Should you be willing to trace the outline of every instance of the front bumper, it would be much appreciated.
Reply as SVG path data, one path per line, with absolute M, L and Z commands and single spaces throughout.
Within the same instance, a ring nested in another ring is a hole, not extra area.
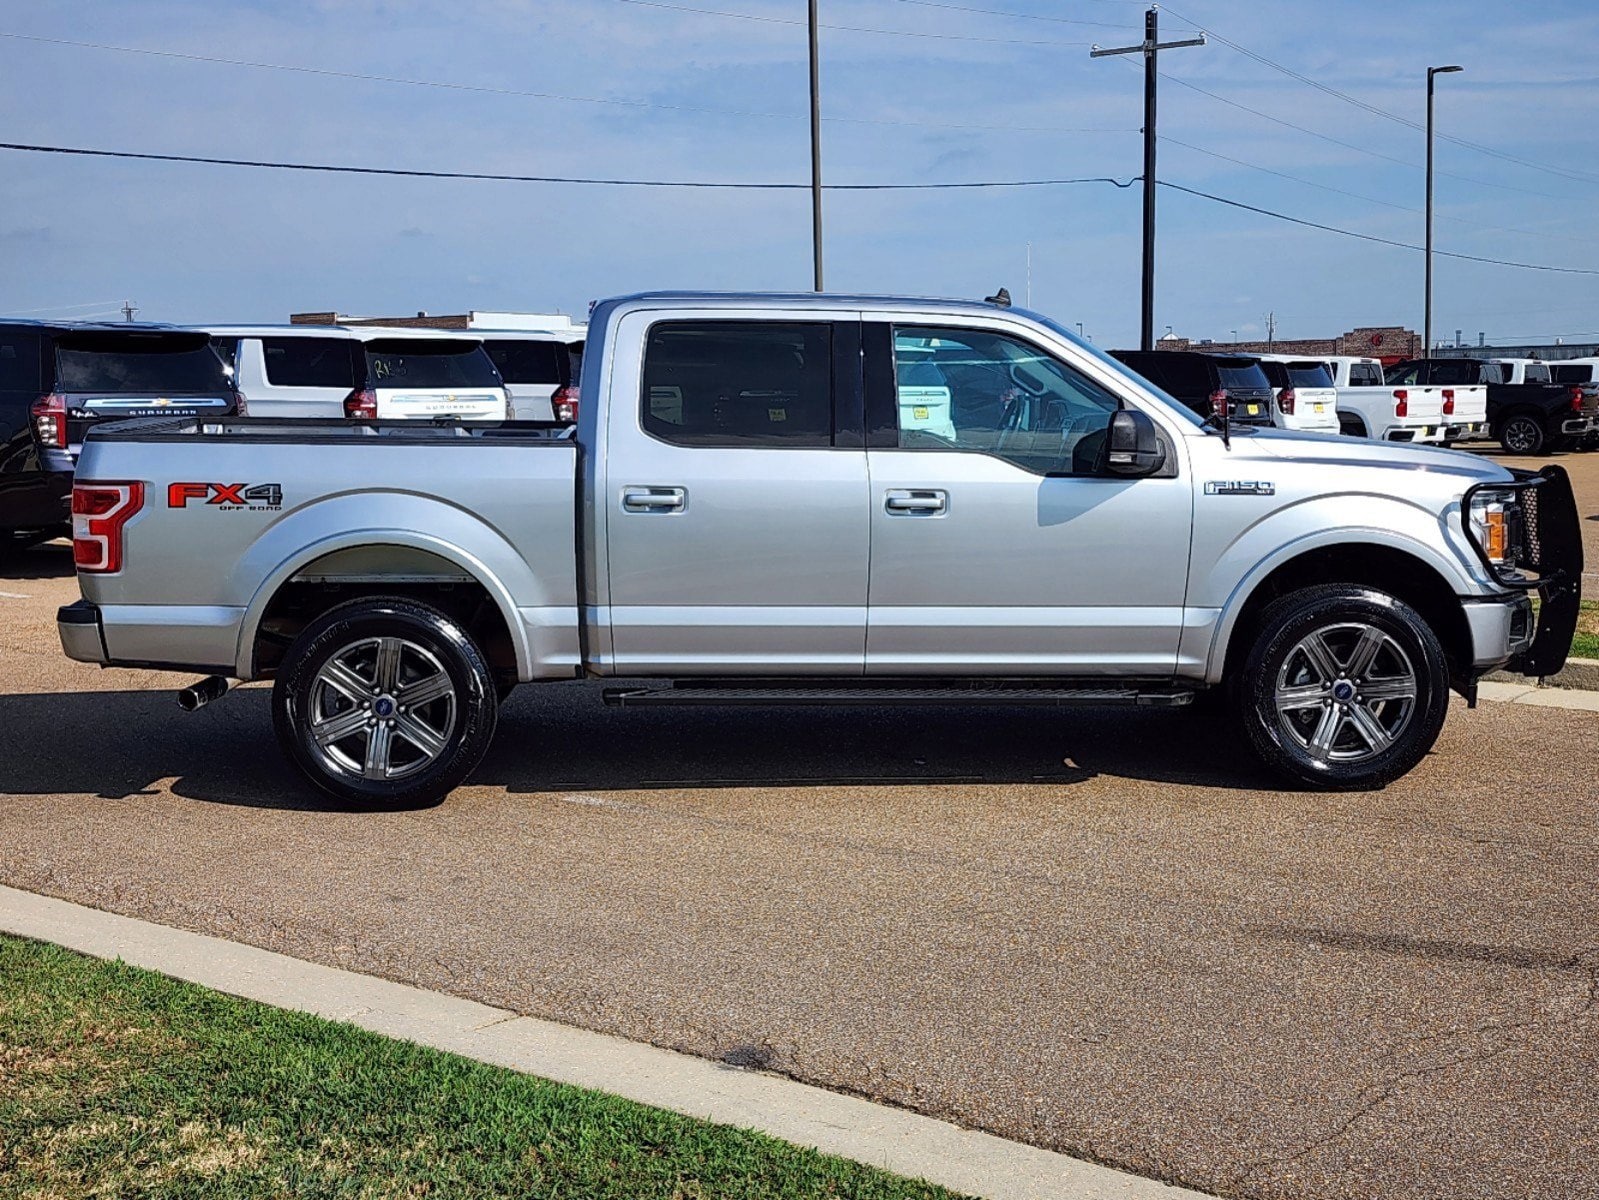
M 1463 597 L 1461 601 L 1471 639 L 1473 675 L 1479 675 L 1504 666 L 1517 656 L 1525 653 L 1533 643 L 1536 624 L 1534 609 L 1529 598 L 1524 593 L 1483 598 Z
M 1461 517 L 1468 542 L 1473 546 L 1490 577 L 1506 588 L 1521 592 L 1530 607 L 1530 594 L 1538 595 L 1535 628 L 1524 649 L 1513 650 L 1506 665 L 1510 671 L 1543 678 L 1558 673 L 1568 657 L 1581 606 L 1583 546 L 1579 515 L 1568 475 L 1560 466 L 1549 466 L 1536 473 L 1513 470 L 1514 480 L 1507 484 L 1480 484 L 1468 490 L 1462 500 Z M 1518 493 L 1523 523 L 1515 569 L 1493 564 L 1477 538 L 1470 519 L 1473 496 L 1479 491 Z M 1474 606 L 1467 605 L 1468 621 Z M 1492 599 L 1481 607 L 1492 608 Z

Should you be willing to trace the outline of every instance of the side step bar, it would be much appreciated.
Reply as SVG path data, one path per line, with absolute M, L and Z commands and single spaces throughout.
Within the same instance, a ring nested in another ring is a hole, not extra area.
M 1190 689 L 1173 688 L 1170 684 L 1094 685 L 969 685 L 919 686 L 910 684 L 873 686 L 797 685 L 683 684 L 657 688 L 611 688 L 602 692 L 605 704 L 620 707 L 712 705 L 840 706 L 987 705 L 1179 707 L 1191 704 L 1195 693 Z

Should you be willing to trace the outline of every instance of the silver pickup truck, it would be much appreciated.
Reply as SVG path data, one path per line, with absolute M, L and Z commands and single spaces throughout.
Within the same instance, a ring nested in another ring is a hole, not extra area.
M 516 683 L 579 678 L 610 682 L 605 698 L 619 704 L 1185 704 L 1205 693 L 1254 753 L 1293 781 L 1328 788 L 1378 787 L 1412 768 L 1435 743 L 1452 689 L 1474 700 L 1477 678 L 1494 667 L 1547 675 L 1562 666 L 1575 624 L 1582 569 L 1576 507 L 1564 472 L 1516 473 L 1460 452 L 1240 427 L 1202 418 L 1048 318 L 990 304 L 871 297 L 647 294 L 606 301 L 593 311 L 577 427 L 202 418 L 97 429 L 83 449 L 72 504 L 82 599 L 58 615 L 64 650 L 78 661 L 213 674 L 179 695 L 192 708 L 243 680 L 274 679 L 273 718 L 283 749 L 317 787 L 346 802 L 413 803 L 440 798 L 476 767 L 494 734 L 499 699 Z

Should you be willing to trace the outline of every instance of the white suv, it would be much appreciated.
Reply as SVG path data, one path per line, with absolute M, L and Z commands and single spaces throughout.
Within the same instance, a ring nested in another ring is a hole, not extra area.
M 1274 390 L 1273 422 L 1277 427 L 1304 432 L 1336 434 L 1341 431 L 1337 409 L 1337 392 L 1332 374 L 1326 363 L 1298 356 L 1279 354 L 1260 354 L 1261 364 Z
M 480 420 L 504 420 L 510 416 L 509 397 L 498 371 L 475 335 L 451 331 L 366 327 L 292 326 L 210 326 L 213 346 L 233 370 L 235 387 L 250 400 L 252 415 L 272 417 L 427 419 L 443 416 Z

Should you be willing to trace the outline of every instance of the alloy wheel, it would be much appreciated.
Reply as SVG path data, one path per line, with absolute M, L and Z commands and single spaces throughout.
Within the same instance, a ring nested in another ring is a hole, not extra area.
M 1322 627 L 1300 640 L 1284 659 L 1275 683 L 1274 702 L 1281 730 L 1317 762 L 1356 763 L 1376 756 L 1396 743 L 1412 720 L 1418 693 L 1418 675 L 1408 655 L 1395 639 L 1374 624 L 1349 622 Z
M 399 637 L 372 637 L 349 643 L 330 656 L 314 676 L 309 697 L 310 730 L 316 753 L 327 769 L 372 780 L 394 780 L 414 774 L 436 761 L 448 746 L 457 721 L 457 689 L 439 659 L 421 644 Z

